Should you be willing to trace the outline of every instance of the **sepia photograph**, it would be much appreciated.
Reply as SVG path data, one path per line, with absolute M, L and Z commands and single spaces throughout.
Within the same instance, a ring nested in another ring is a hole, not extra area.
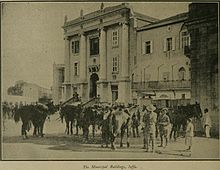
M 217 2 L 202 3 L 188 2 L 1 2 L 1 160 L 5 161 L 111 161 L 130 160 L 134 161 L 157 160 L 219 160 L 219 98 L 218 69 L 219 7 Z M 110 164 L 94 164 L 88 165 L 84 162 L 81 169 L 137 169 L 136 165 Z

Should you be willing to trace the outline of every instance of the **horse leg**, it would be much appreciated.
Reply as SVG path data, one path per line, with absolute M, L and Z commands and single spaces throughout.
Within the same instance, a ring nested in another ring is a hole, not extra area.
M 23 122 L 21 130 L 21 134 L 24 140 L 25 138 L 26 140 L 25 133 L 25 126 Z
M 78 133 L 79 127 L 78 122 L 76 125 L 76 134 L 78 137 Z
M 44 122 L 42 122 L 40 126 L 40 136 L 43 137 L 44 137 L 43 130 L 44 126 Z
M 139 128 L 137 124 L 136 129 L 137 137 L 140 137 L 139 132 Z
M 69 122 L 66 122 L 66 127 L 67 135 L 69 135 Z
M 86 127 L 86 140 L 90 139 L 89 138 L 89 127 L 90 126 Z
M 111 135 L 110 140 L 111 138 L 111 149 L 113 150 L 117 149 L 115 147 L 115 140 L 116 136 L 115 138 L 114 134 L 109 134 Z
M 129 139 L 130 135 L 130 130 L 131 129 L 127 128 L 127 148 L 131 147 L 130 146 L 130 137 Z
M 123 139 L 124 133 L 124 129 L 122 127 L 121 132 L 120 138 L 121 136 L 120 141 L 120 147 L 123 147 Z
M 72 136 L 73 134 L 73 121 L 71 121 L 70 124 L 70 130 Z
M 135 127 L 133 125 L 132 130 L 134 139 L 136 137 L 135 132 Z
M 92 127 L 92 133 L 94 139 L 95 136 L 95 124 L 93 124 Z
M 37 129 L 35 125 L 34 128 L 33 136 L 36 136 L 36 133 Z

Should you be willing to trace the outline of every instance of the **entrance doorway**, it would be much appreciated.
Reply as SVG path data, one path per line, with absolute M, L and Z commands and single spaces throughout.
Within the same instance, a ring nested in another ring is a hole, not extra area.
M 99 79 L 98 75 L 95 73 L 93 73 L 90 77 L 90 98 L 97 97 L 97 82 Z
M 112 102 L 115 102 L 118 98 L 118 86 L 117 85 L 113 85 L 111 86 L 112 94 Z

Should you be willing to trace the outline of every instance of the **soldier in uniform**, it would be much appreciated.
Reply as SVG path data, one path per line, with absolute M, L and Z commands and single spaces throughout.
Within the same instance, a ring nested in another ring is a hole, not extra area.
M 145 128 L 145 124 L 144 124 L 146 117 L 148 113 L 146 109 L 146 107 L 147 106 L 143 105 L 142 114 L 142 122 L 141 126 L 143 131 L 143 138 L 144 136 L 143 141 L 144 144 L 143 149 L 146 149 L 146 136 L 145 131 L 146 133 Z
M 152 152 L 154 152 L 155 138 L 156 129 L 157 115 L 154 111 L 156 110 L 156 106 L 155 108 L 151 103 L 150 105 L 148 105 L 146 109 L 148 110 L 148 114 L 146 114 L 143 121 L 144 121 L 145 127 L 144 129 L 145 133 L 144 132 L 146 143 L 146 150 L 147 148 L 146 152 L 149 152 L 149 147 L 151 143 L 152 148 Z
M 168 139 L 169 133 L 171 127 L 170 120 L 169 116 L 167 115 L 168 109 L 169 108 L 163 108 L 160 113 L 158 120 L 159 131 L 161 140 L 161 145 L 158 147 L 163 147 L 163 146 L 166 147 L 168 143 Z M 164 137 L 165 139 L 165 146 L 163 145 Z

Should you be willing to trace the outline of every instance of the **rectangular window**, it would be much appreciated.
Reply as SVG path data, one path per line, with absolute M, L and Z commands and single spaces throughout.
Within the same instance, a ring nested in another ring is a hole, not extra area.
M 111 71 L 115 72 L 113 73 L 118 72 L 118 56 L 114 57 L 113 58 L 113 70 Z
M 114 30 L 112 33 L 112 46 L 115 47 L 119 45 L 119 39 L 118 30 Z
M 186 98 L 185 94 L 182 94 L 182 99 L 185 99 Z
M 146 54 L 152 53 L 151 52 L 151 45 L 150 41 L 146 41 L 148 42 L 145 42 L 145 50 Z
M 182 32 L 182 49 L 186 48 L 184 47 L 189 47 L 190 45 L 190 36 L 187 31 L 183 31 L 185 32 Z
M 98 37 L 90 39 L 90 55 L 98 55 L 99 53 L 99 38 Z
M 78 63 L 74 63 L 74 75 L 77 76 L 78 76 Z
M 152 53 L 152 41 L 147 41 L 143 43 L 143 54 L 148 54 Z
M 77 54 L 75 53 L 79 53 L 79 47 L 80 49 L 79 44 L 79 40 L 75 41 L 72 41 L 72 45 L 71 43 L 72 49 L 72 53 Z
M 166 42 L 167 46 L 167 51 L 171 51 L 172 49 L 172 38 L 167 38 Z
M 164 51 L 168 51 L 175 50 L 175 37 L 168 37 L 170 38 L 165 38 L 164 41 Z

